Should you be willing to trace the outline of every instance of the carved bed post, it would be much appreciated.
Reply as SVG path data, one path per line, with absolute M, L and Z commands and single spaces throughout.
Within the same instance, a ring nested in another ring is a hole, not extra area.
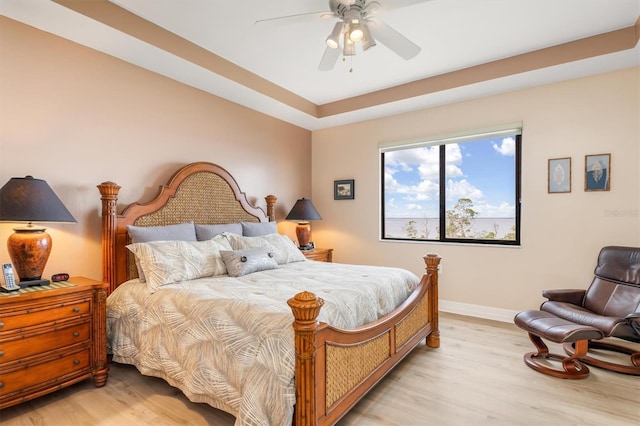
M 427 338 L 426 344 L 430 347 L 436 348 L 440 346 L 440 340 L 438 310 L 438 268 L 441 258 L 435 254 L 428 254 L 422 258 L 425 260 L 427 274 L 430 276 L 430 288 L 428 289 L 429 295 L 429 311 L 432 316 L 432 331 Z
M 275 215 L 275 206 L 277 199 L 277 197 L 273 195 L 268 195 L 265 197 L 267 208 L 267 218 L 268 216 L 270 222 L 274 222 L 276 220 Z
M 107 287 L 103 285 L 94 294 L 94 311 L 93 315 L 94 319 L 94 327 L 93 331 L 95 344 L 93 348 L 93 355 L 96 361 L 96 365 L 93 374 L 93 380 L 96 387 L 101 387 L 105 385 L 108 377 L 109 368 L 106 349 L 107 345 L 106 326 L 106 320 L 107 316 L 106 309 Z
M 315 385 L 316 381 L 315 372 L 316 353 L 315 336 L 318 326 L 317 318 L 325 301 L 312 293 L 306 291 L 297 294 L 286 302 L 291 308 L 295 318 L 293 325 L 295 336 L 295 347 L 296 355 L 295 370 L 296 400 L 294 422 L 295 426 L 311 426 L 316 424 L 317 412 L 316 402 L 317 398 Z
M 103 272 L 103 280 L 109 284 L 109 294 L 116 288 L 115 265 L 115 253 L 117 202 L 118 193 L 121 187 L 113 182 L 104 182 L 97 186 L 101 194 L 102 206 L 102 230 Z

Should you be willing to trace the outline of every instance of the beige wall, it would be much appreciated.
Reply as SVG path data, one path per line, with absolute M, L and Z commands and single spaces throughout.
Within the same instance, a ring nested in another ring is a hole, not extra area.
M 121 185 L 120 206 L 143 198 L 148 201 L 179 166 L 196 161 L 210 161 L 223 166 L 236 178 L 241 188 L 258 207 L 265 207 L 264 196 L 271 193 L 278 196 L 277 218 L 283 219 L 297 198 L 311 196 L 310 171 L 311 133 L 110 57 L 0 16 L 0 51 L 3 59 L 0 68 L 0 186 L 12 177 L 33 176 L 47 181 L 77 220 L 77 224 L 50 224 L 48 231 L 53 239 L 53 249 L 45 271 L 46 276 L 59 272 L 100 278 L 102 273 L 98 184 L 109 179 Z M 10 262 L 5 243 L 15 224 L 0 223 L 0 262 Z M 295 225 L 283 221 L 279 229 L 295 238 Z
M 47 180 L 77 219 L 77 225 L 50 224 L 49 229 L 55 244 L 45 274 L 65 272 L 99 278 L 101 274 L 99 196 L 95 185 L 108 179 L 122 185 L 120 206 L 141 198 L 150 199 L 176 168 L 192 161 L 212 161 L 229 170 L 252 201 L 264 208 L 263 196 L 271 192 L 279 197 L 279 229 L 294 238 L 294 225 L 282 220 L 297 197 L 310 196 L 325 220 L 313 222 L 313 238 L 318 246 L 333 247 L 335 261 L 401 266 L 420 274 L 423 270 L 421 255 L 437 251 L 443 258 L 440 292 L 443 303 L 515 310 L 537 306 L 543 288 L 584 287 L 590 278 L 598 249 L 606 244 L 640 245 L 639 191 L 640 137 L 640 69 L 632 69 L 489 97 L 311 133 L 10 20 L 0 16 L 0 185 L 13 176 L 33 175 Z M 379 163 L 377 146 L 380 141 L 404 140 L 517 121 L 523 121 L 522 248 L 478 247 L 436 244 L 379 242 Z M 612 153 L 612 191 L 603 193 L 583 192 L 584 154 Z M 546 194 L 547 158 L 571 156 L 573 161 L 573 191 L 569 194 Z M 333 201 L 333 180 L 356 179 L 356 200 Z M 15 224 L 0 224 L 0 263 L 9 261 L 4 242 Z
M 517 310 L 536 307 L 542 300 L 540 293 L 545 288 L 584 287 L 589 284 L 598 250 L 605 245 L 640 245 L 640 177 L 638 167 L 640 163 L 640 69 L 636 68 L 503 94 L 392 117 L 313 132 L 312 165 L 313 201 L 324 219 L 313 223 L 314 238 L 318 246 L 335 247 L 334 259 L 341 262 L 384 264 L 405 267 L 419 274 L 423 268 L 421 256 L 429 252 L 437 252 L 443 259 L 439 298 L 460 305 L 468 304 L 507 310 Z M 384 242 L 379 241 L 379 194 L 380 180 L 378 143 L 382 141 L 407 140 L 445 133 L 511 123 L 523 121 L 522 168 L 522 244 L 520 248 Z M 611 192 L 584 192 L 584 155 L 612 153 Z M 571 156 L 573 169 L 571 194 L 547 194 L 547 159 Z M 333 180 L 355 178 L 355 201 L 333 201 Z

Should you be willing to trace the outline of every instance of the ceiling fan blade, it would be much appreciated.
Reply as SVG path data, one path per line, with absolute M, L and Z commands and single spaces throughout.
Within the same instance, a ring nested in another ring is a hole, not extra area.
M 406 60 L 414 58 L 422 49 L 403 35 L 379 19 L 369 18 L 367 21 L 370 30 L 374 39 L 380 42 L 401 57 Z
M 340 48 L 335 49 L 328 47 L 326 47 L 325 51 L 319 64 L 318 70 L 323 71 L 329 71 L 333 69 L 339 57 L 341 52 Z
M 432 1 L 434 0 L 385 0 L 380 2 L 380 5 L 377 11 L 384 11 L 393 10 L 405 7 L 428 2 Z
M 323 19 L 335 18 L 336 16 L 334 13 L 326 11 L 311 12 L 299 14 L 269 18 L 259 20 L 255 21 L 255 25 L 267 26 L 268 25 L 276 25 L 280 26 L 284 24 L 308 23 L 314 20 Z

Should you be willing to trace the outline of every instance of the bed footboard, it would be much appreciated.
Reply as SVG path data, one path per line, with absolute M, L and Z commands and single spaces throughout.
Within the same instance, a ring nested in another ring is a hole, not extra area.
M 438 324 L 438 266 L 441 258 L 433 253 L 425 256 L 426 271 L 417 289 L 403 304 L 379 320 L 353 330 L 341 330 L 316 321 L 324 301 L 312 293 L 302 292 L 288 301 L 295 318 L 293 325 L 295 335 L 296 365 L 295 369 L 296 387 L 295 426 L 329 425 L 335 423 L 351 408 L 424 338 L 429 347 L 438 347 L 440 343 Z

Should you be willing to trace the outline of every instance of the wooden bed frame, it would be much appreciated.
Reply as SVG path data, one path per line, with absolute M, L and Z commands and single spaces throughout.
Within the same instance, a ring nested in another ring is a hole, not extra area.
M 438 266 L 441 259 L 435 254 L 424 255 L 426 269 L 419 286 L 406 301 L 390 313 L 376 321 L 352 330 L 341 330 L 316 320 L 324 301 L 308 291 L 300 293 L 288 301 L 294 315 L 295 349 L 296 356 L 295 377 L 296 398 L 294 425 L 321 425 L 334 424 L 417 345 L 424 339 L 429 347 L 438 347 L 440 343 L 438 324 Z M 103 274 L 111 292 L 119 285 L 137 274 L 133 258 L 125 247 L 129 242 L 126 225 L 155 226 L 174 224 L 192 220 L 201 224 L 218 224 L 245 221 L 262 222 L 275 220 L 275 195 L 266 196 L 267 213 L 251 205 L 233 177 L 224 169 L 212 163 L 200 162 L 187 165 L 176 172 L 167 185 L 161 187 L 155 199 L 147 203 L 133 203 L 117 214 L 117 198 L 120 186 L 110 181 L 98 185 L 102 201 Z

